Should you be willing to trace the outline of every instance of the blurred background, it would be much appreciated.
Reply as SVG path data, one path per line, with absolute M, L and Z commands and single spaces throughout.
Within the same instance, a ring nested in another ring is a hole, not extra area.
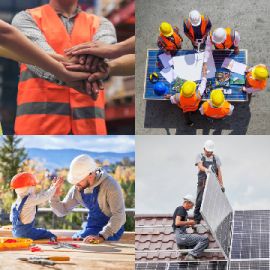
M 129 77 L 114 77 L 105 83 L 106 95 L 106 118 L 108 134 L 135 134 L 135 83 L 134 76 Z M 108 18 L 115 26 L 117 34 L 118 42 L 122 41 L 134 35 L 135 35 L 135 0 L 80 0 L 79 2 L 82 9 L 88 12 L 93 12 L 98 15 Z M 14 133 L 14 123 L 16 112 L 16 105 L 17 87 L 19 70 L 16 62 L 0 58 L 0 116 L 3 128 L 5 134 L 9 135 Z M 11 0 L 7 1 L 0 1 L 0 19 L 10 23 L 15 14 L 24 9 L 36 7 L 40 5 L 48 3 L 48 0 Z
M 16 200 L 16 193 L 10 189 L 10 181 L 15 174 L 24 171 L 32 173 L 37 177 L 38 182 L 37 191 L 47 190 L 51 184 L 52 180 L 55 176 L 62 176 L 66 180 L 70 163 L 76 156 L 83 154 L 87 154 L 94 158 L 98 164 L 118 181 L 121 186 L 125 201 L 127 220 L 125 226 L 125 231 L 134 231 L 135 193 L 135 136 L 4 136 L 0 138 L 0 227 L 5 226 L 10 224 L 9 217 L 12 202 Z M 48 202 L 39 206 L 36 222 L 38 227 L 45 227 L 48 229 L 71 229 L 76 230 L 81 229 L 82 225 L 86 220 L 88 210 L 81 207 L 76 207 L 73 212 L 62 218 L 57 217 L 51 212 Z M 65 181 L 64 186 L 61 192 L 61 199 L 63 199 L 72 185 Z

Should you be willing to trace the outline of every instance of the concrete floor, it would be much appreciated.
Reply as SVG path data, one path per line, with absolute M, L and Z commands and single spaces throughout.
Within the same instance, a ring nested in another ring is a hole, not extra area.
M 270 98 L 270 90 L 269 85 L 266 91 L 255 94 L 252 98 L 250 103 L 237 103 L 233 116 L 222 121 L 216 121 L 212 124 L 198 113 L 193 114 L 193 119 L 195 123 L 195 127 L 185 127 L 182 112 L 175 106 L 166 101 L 147 101 L 143 100 L 144 83 L 146 54 L 147 48 L 156 48 L 156 41 L 158 34 L 159 24 L 163 21 L 167 21 L 176 26 L 180 27 L 180 32 L 183 36 L 183 18 L 187 16 L 190 10 L 197 9 L 202 13 L 208 15 L 212 22 L 212 29 L 219 27 L 231 27 L 239 31 L 241 38 L 240 48 L 248 49 L 248 64 L 251 66 L 260 63 L 270 66 L 270 58 L 269 54 L 270 48 L 270 2 L 267 0 L 214 0 L 170 0 L 166 1 L 162 0 L 136 0 L 136 134 L 195 134 L 235 134 L 270 134 L 270 108 L 269 104 Z M 184 37 L 183 48 L 192 49 L 191 43 Z

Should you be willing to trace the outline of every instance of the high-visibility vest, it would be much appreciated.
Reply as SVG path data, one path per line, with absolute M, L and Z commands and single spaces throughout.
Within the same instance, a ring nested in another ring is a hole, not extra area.
M 265 89 L 267 85 L 267 81 L 266 79 L 264 80 L 258 80 L 253 78 L 252 75 L 252 71 L 251 71 L 246 74 L 246 85 L 247 87 L 251 87 L 255 89 L 263 90 Z
M 230 114 L 230 110 L 231 104 L 227 101 L 224 102 L 222 106 L 218 108 L 212 107 L 210 103 L 207 101 L 205 101 L 202 105 L 203 110 L 204 114 L 205 115 L 211 118 L 219 119 L 224 118 L 224 117 L 229 115 Z
M 214 45 L 216 49 L 231 49 L 234 45 L 235 35 L 235 31 L 230 28 L 227 28 L 225 29 L 226 33 L 226 39 L 223 43 L 219 44 L 215 44 L 212 40 L 212 33 L 210 33 L 210 37 L 211 41 Z
M 169 51 L 173 51 L 177 50 L 181 48 L 181 45 L 183 40 L 179 34 L 174 31 L 172 37 L 173 35 L 174 41 L 175 42 L 170 41 L 168 38 L 161 34 L 160 36 L 164 45 L 165 49 Z
M 17 114 L 15 124 L 15 134 L 64 134 L 106 134 L 106 129 L 104 113 L 104 103 L 105 105 L 104 91 L 100 91 L 98 99 L 95 101 L 90 97 L 79 92 L 72 88 L 55 84 L 40 78 L 28 69 L 26 65 L 22 64 L 20 68 L 20 76 L 18 88 L 17 105 Z M 99 26 L 100 20 L 96 15 L 80 12 L 75 18 L 72 33 L 69 35 L 63 23 L 54 10 L 50 5 L 44 5 L 42 6 L 28 10 L 37 25 L 45 37 L 48 43 L 54 50 L 58 54 L 64 55 L 64 50 L 78 44 L 91 41 Z
M 200 27 L 202 37 L 205 36 L 206 32 L 207 24 L 208 26 L 209 19 L 203 15 L 201 17 L 201 29 Z M 193 27 L 190 21 L 190 19 L 186 19 L 185 22 L 185 24 L 188 30 L 189 35 L 191 36 L 193 41 L 195 41 L 195 35 Z
M 185 97 L 182 95 L 180 95 L 179 103 L 178 106 L 182 109 L 184 113 L 187 112 L 196 111 L 198 108 L 199 104 L 201 100 L 195 93 L 193 96 L 189 97 Z

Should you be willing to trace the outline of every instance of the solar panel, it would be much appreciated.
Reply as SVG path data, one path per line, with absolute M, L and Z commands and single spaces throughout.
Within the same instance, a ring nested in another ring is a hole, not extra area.
M 144 99 L 151 100 L 164 100 L 164 96 L 157 96 L 154 92 L 154 85 L 149 79 L 150 74 L 154 72 L 158 73 L 159 77 L 159 81 L 164 82 L 169 88 L 169 94 L 174 94 L 177 92 L 173 89 L 173 85 L 168 83 L 164 77 L 160 74 L 160 70 L 157 64 L 159 62 L 158 57 L 162 52 L 157 49 L 148 49 L 147 54 L 145 80 Z M 237 55 L 230 51 L 226 50 L 214 50 L 213 55 L 215 63 L 217 69 L 220 69 L 225 57 L 229 57 L 241 63 L 247 64 L 247 50 L 240 50 L 239 54 Z M 247 101 L 247 94 L 239 89 L 244 85 L 230 85 L 230 89 L 232 90 L 232 94 L 225 94 L 226 99 L 229 101 Z M 193 50 L 181 50 L 177 52 L 177 56 L 189 54 L 196 52 Z M 203 100 L 209 98 L 209 93 L 203 96 Z M 208 81 L 214 82 L 214 79 L 208 79 Z
M 136 263 L 136 270 L 147 270 L 149 269 L 154 270 L 226 270 L 227 268 L 227 262 L 225 261 L 198 261 L 194 262 L 178 262 L 158 263 Z
M 233 223 L 233 231 L 232 244 L 231 259 L 251 259 L 270 258 L 269 244 L 270 234 L 270 210 L 249 210 L 247 211 L 235 211 Z
M 250 260 L 246 261 L 234 261 L 230 263 L 230 270 L 268 270 L 270 269 L 270 265 L 269 260 Z
M 231 226 L 233 214 L 233 210 L 226 196 L 222 191 L 215 174 L 211 172 L 207 178 L 203 199 L 200 211 L 205 221 L 210 228 L 212 234 L 223 251 L 224 256 L 227 258 L 229 257 L 231 238 Z

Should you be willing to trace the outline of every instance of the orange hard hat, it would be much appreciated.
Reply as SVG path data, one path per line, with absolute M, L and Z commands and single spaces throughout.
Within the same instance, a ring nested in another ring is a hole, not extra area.
M 25 172 L 23 172 L 15 175 L 12 179 L 10 185 L 12 189 L 22 188 L 24 187 L 31 186 L 35 186 L 37 185 L 36 178 L 33 174 Z

